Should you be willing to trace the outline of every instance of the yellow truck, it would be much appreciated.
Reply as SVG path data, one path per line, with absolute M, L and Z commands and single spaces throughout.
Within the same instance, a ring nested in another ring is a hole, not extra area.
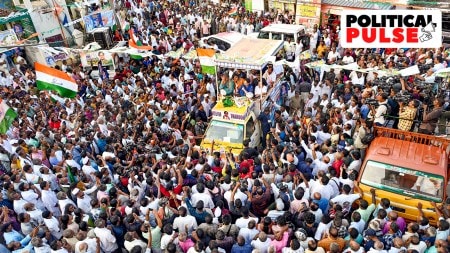
M 448 155 L 448 149 L 450 141 L 444 138 L 380 127 L 375 127 L 374 131 L 375 137 L 367 150 L 366 155 L 360 171 L 358 181 L 364 199 L 371 203 L 371 188 L 375 188 L 377 204 L 383 198 L 389 199 L 392 209 L 398 212 L 398 214 L 408 220 L 416 220 L 420 212 L 417 207 L 419 202 L 423 204 L 422 211 L 432 224 L 436 224 L 438 218 L 435 210 L 431 202 L 442 203 L 449 197 L 448 186 L 449 178 Z
M 243 148 L 243 142 L 246 138 L 250 140 L 250 146 L 256 147 L 260 144 L 260 140 L 262 133 L 260 124 L 257 118 L 261 110 L 261 105 L 258 100 L 253 101 L 246 98 L 242 98 L 247 99 L 244 106 L 239 107 L 235 104 L 230 107 L 225 107 L 222 102 L 218 102 L 211 111 L 212 117 L 200 146 L 200 149 L 211 152 L 212 144 L 214 140 L 214 146 L 213 151 L 230 152 L 234 154 L 239 154 Z

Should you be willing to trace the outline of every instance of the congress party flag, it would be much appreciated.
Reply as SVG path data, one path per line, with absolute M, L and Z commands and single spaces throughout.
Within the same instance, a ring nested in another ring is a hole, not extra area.
M 66 73 L 62 71 L 52 68 L 36 62 L 35 65 L 37 84 L 38 90 L 51 90 L 57 92 L 61 97 L 74 98 L 77 94 L 78 90 L 78 86 L 73 78 Z

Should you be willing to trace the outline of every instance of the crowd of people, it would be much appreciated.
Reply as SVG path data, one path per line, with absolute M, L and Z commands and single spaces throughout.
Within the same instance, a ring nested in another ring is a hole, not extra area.
M 442 49 L 342 49 L 339 44 L 339 28 L 314 26 L 301 50 L 310 50 L 313 59 L 323 59 L 330 63 L 357 63 L 362 69 L 375 67 L 386 69 L 417 64 L 424 67 L 420 75 L 401 78 L 387 89 L 380 81 L 376 73 L 333 69 L 325 73 L 299 66 L 299 74 L 288 67 L 275 76 L 271 64 L 264 70 L 262 83 L 268 90 L 284 78 L 290 88 L 271 119 L 269 107 L 258 116 L 264 135 L 261 146 L 251 147 L 245 139 L 241 154 L 208 153 L 194 148 L 202 139 L 215 104 L 220 102 L 221 88 L 229 95 L 243 95 L 261 86 L 251 78 L 260 74 L 231 69 L 221 77 L 241 82 L 241 90 L 215 83 L 215 77 L 202 73 L 198 60 L 147 57 L 141 60 L 121 58 L 113 80 L 93 79 L 87 70 L 69 64 L 59 67 L 74 78 L 79 86 L 77 98 L 55 100 L 52 92 L 37 90 L 35 73 L 22 55 L 15 56 L 17 67 L 1 73 L 2 97 L 18 115 L 6 133 L 1 135 L 0 158 L 0 253 L 55 253 L 228 252 L 236 253 L 369 252 L 447 252 L 450 227 L 448 203 L 434 205 L 440 218 L 434 226 L 427 217 L 421 216 L 415 221 L 405 221 L 390 205 L 389 199 L 377 200 L 377 190 L 371 189 L 371 202 L 363 199 L 356 180 L 369 143 L 363 138 L 377 125 L 430 134 L 445 134 L 447 100 L 429 94 L 441 92 L 434 73 L 450 64 L 449 52 Z M 127 0 L 117 10 L 130 24 L 141 41 L 154 47 L 161 54 L 182 47 L 187 51 L 197 47 L 199 37 L 231 30 L 249 33 L 274 22 L 293 23 L 290 15 L 260 15 L 238 8 L 231 16 L 229 7 L 211 7 L 208 2 L 142 1 L 134 2 Z M 118 29 L 116 39 L 126 39 L 129 33 Z

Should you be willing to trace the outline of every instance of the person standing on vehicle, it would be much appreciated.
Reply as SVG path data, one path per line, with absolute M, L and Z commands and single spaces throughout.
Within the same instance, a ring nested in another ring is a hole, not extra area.
M 263 112 L 258 116 L 258 120 L 261 122 L 262 136 L 262 146 L 265 148 L 267 144 L 266 141 L 267 134 L 269 133 L 271 129 L 270 110 L 270 109 L 266 107 Z
M 433 105 L 434 107 L 430 112 L 426 113 L 428 107 L 425 103 L 423 106 L 425 112 L 423 116 L 422 122 L 419 128 L 419 133 L 427 134 L 429 135 L 433 135 L 438 121 L 441 116 L 443 109 L 444 100 L 440 98 L 437 98 L 433 100 Z
M 410 131 L 415 119 L 417 111 L 417 109 L 419 105 L 419 101 L 417 100 L 412 100 L 406 105 L 402 102 L 399 103 L 400 108 L 399 117 L 398 129 L 405 131 Z
M 373 120 L 375 126 L 383 126 L 385 122 L 385 116 L 388 112 L 388 106 L 387 104 L 388 94 L 383 92 L 384 93 L 381 93 L 376 96 L 376 100 L 378 101 L 378 107 L 376 108 L 372 105 L 370 105 L 371 114 L 370 112 L 369 114 L 369 119 Z

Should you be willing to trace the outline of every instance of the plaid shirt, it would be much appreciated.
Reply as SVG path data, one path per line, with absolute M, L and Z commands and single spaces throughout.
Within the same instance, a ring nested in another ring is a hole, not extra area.
M 399 113 L 399 119 L 398 128 L 401 130 L 406 131 L 410 131 L 413 124 L 413 121 L 416 115 L 416 108 L 407 107 Z
M 386 234 L 383 236 L 384 246 L 385 246 L 384 249 L 386 250 L 390 250 L 390 249 L 394 244 L 394 239 L 398 237 L 400 238 L 402 237 L 402 233 L 400 230 L 393 234 Z

